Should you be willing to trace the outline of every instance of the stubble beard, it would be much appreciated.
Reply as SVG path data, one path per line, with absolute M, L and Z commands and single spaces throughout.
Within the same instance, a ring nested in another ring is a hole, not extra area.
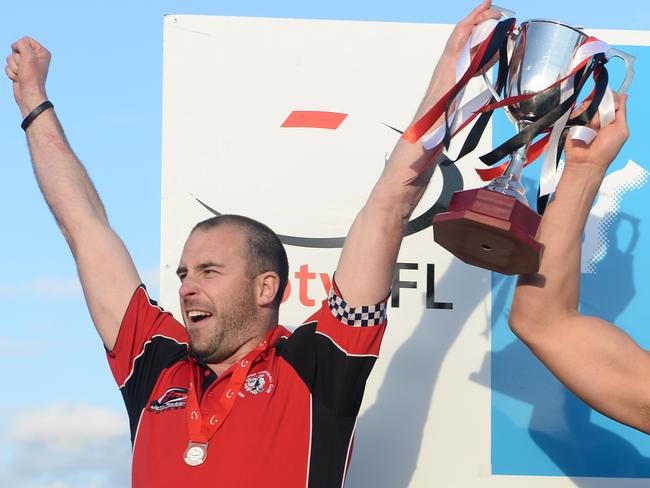
M 257 312 L 252 299 L 241 298 L 227 305 L 220 307 L 209 320 L 213 322 L 208 329 L 193 331 L 190 327 L 188 331 L 190 336 L 190 348 L 193 355 L 200 360 L 208 364 L 218 364 L 223 362 L 231 356 L 256 333 L 252 329 L 256 321 Z

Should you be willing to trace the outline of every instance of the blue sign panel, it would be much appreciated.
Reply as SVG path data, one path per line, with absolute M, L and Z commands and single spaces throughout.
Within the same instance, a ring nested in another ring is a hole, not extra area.
M 587 477 L 621 477 L 650 478 L 650 443 L 647 435 L 616 422 L 592 410 L 557 381 L 508 328 L 507 320 L 516 279 L 493 274 L 492 355 L 492 474 Z M 650 187 L 647 141 L 650 132 L 647 120 L 649 106 L 647 88 L 650 84 L 650 69 L 645 61 L 650 59 L 650 47 L 620 46 L 621 50 L 636 56 L 636 76 L 630 90 L 628 105 L 628 120 L 631 132 L 630 138 L 610 168 L 591 213 L 584 235 L 581 284 L 581 309 L 583 313 L 600 317 L 616 324 L 628 333 L 644 348 L 650 348 L 650 309 L 647 305 L 650 295 L 650 216 L 648 210 Z M 494 143 L 499 144 L 513 134 L 513 128 L 504 117 L 494 122 Z M 529 192 L 529 201 L 535 202 L 539 161 L 523 172 Z M 613 62 L 610 71 L 612 87 L 619 86 L 623 69 Z

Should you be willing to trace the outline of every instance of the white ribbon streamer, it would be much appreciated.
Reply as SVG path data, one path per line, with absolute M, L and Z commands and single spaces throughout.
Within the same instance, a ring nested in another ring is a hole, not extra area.
M 573 109 L 571 108 L 557 120 L 553 127 L 545 153 L 544 160 L 540 168 L 540 197 L 552 193 L 555 189 L 559 180 L 556 167 L 556 160 L 559 143 L 563 131 Z M 561 89 L 560 104 L 565 101 L 574 93 L 574 85 L 573 78 L 570 78 L 561 83 Z
M 615 121 L 615 103 L 613 93 L 613 91 L 610 86 L 607 86 L 602 100 L 599 106 L 600 128 L 605 127 Z
M 587 126 L 576 126 L 571 128 L 570 128 L 568 136 L 574 140 L 580 140 L 586 144 L 590 144 L 599 132 Z
M 491 98 L 491 93 L 487 90 L 485 90 L 468 102 L 455 112 L 455 116 L 450 129 L 452 133 L 454 132 L 463 124 L 476 112 L 486 105 Z M 445 132 L 445 126 L 443 125 L 432 132 L 424 136 L 421 140 L 424 148 L 428 150 L 432 149 L 442 142 Z
M 488 19 L 479 24 L 475 27 L 462 52 L 457 61 L 455 69 L 456 77 L 455 79 L 456 83 L 464 76 L 471 63 L 471 50 L 487 39 L 494 30 L 499 21 L 495 19 Z M 452 133 L 469 119 L 474 113 L 482 108 L 490 100 L 491 94 L 486 90 L 463 105 L 466 87 L 462 87 L 457 96 L 460 108 L 452 110 L 449 116 L 450 125 L 450 129 Z M 441 143 L 444 138 L 446 128 L 444 124 L 432 132 L 423 136 L 420 140 L 424 148 L 428 150 L 432 149 Z
M 599 104 L 600 127 L 601 129 L 612 123 L 615 119 L 615 105 L 612 87 L 607 86 L 606 90 L 600 105 Z M 574 140 L 580 140 L 586 144 L 590 144 L 597 135 L 598 131 L 590 127 L 584 126 L 574 126 L 569 131 L 569 137 Z
M 554 125 L 546 150 L 544 161 L 540 170 L 540 196 L 545 196 L 555 191 L 561 174 L 556 165 L 556 158 L 560 136 L 565 127 L 572 110 L 568 110 Z M 584 61 L 598 54 L 607 53 L 611 47 L 606 43 L 598 39 L 584 44 L 578 48 L 573 58 L 569 72 L 573 70 Z M 608 85 L 599 107 L 600 125 L 601 129 L 615 120 L 615 107 L 613 93 Z M 580 140 L 589 145 L 597 135 L 597 131 L 589 127 L 583 126 L 571 127 L 567 136 L 574 140 Z M 570 88 L 563 86 L 561 100 L 564 101 L 573 92 L 572 79 Z
M 554 125 L 551 134 L 543 163 L 540 170 L 540 197 L 552 193 L 555 189 L 559 180 L 556 168 L 556 163 L 557 151 L 561 135 L 571 114 L 572 109 L 568 109 Z
M 604 41 L 598 40 L 593 40 L 582 45 L 577 49 L 571 64 L 568 71 L 569 72 L 573 71 L 577 66 L 585 60 L 594 56 L 598 54 L 606 53 L 610 48 L 609 44 L 605 43 Z

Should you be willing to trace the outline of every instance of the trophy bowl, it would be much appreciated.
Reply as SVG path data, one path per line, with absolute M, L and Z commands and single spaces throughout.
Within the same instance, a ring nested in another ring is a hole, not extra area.
M 510 106 L 509 113 L 517 121 L 534 121 L 561 103 L 561 91 L 559 85 L 551 86 L 568 73 L 576 49 L 586 40 L 587 35 L 579 29 L 553 20 L 535 19 L 524 22 L 520 25 L 511 60 L 506 86 L 506 93 L 508 97 L 538 93 L 536 97 Z

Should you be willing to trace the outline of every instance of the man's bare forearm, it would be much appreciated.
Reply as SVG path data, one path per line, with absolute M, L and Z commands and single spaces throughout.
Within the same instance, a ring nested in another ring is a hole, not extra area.
M 537 237 L 545 247 L 539 273 L 519 277 L 510 317 L 511 328 L 530 348 L 535 355 L 572 391 L 592 407 L 613 418 L 646 432 L 650 432 L 650 389 L 645 386 L 650 370 L 650 355 L 642 349 L 623 331 L 614 325 L 596 317 L 584 316 L 578 312 L 581 244 L 584 226 L 595 197 L 606 171 L 627 138 L 627 131 L 625 107 L 623 103 L 613 124 L 603 128 L 591 144 L 574 141 L 567 142 L 567 163 L 556 192 L 543 217 Z
M 348 234 L 336 271 L 336 281 L 347 302 L 354 306 L 376 303 L 385 298 L 389 290 L 399 250 L 409 218 L 420 200 L 432 176 L 438 154 L 425 150 L 420 143 L 413 144 L 401 138 L 397 143 L 381 176 L 370 195 L 365 206 L 356 217 Z M 498 18 L 501 12 L 492 8 L 489 0 L 485 0 L 464 19 L 457 24 L 447 42 L 443 54 L 435 68 L 425 95 L 414 116 L 414 121 L 418 119 L 437 103 L 455 82 L 455 66 L 475 26 L 485 20 Z
M 556 192 L 548 206 L 539 228 L 537 237 L 544 247 L 539 273 L 520 276 L 511 312 L 511 321 L 517 334 L 533 334 L 533 330 L 546 327 L 547 322 L 555 320 L 559 315 L 575 312 L 578 306 L 580 269 L 581 237 L 587 217 L 604 176 L 604 170 L 590 166 L 581 166 L 567 165 Z M 521 322 L 526 319 L 526 324 Z
M 426 189 L 436 166 L 435 159 L 438 155 L 424 149 L 420 143 L 413 144 L 400 138 L 393 150 L 381 176 L 372 191 L 364 207 L 357 216 L 350 230 L 337 267 L 337 283 L 347 300 L 354 305 L 375 303 L 385 298 L 388 293 L 401 243 L 410 217 Z M 450 82 L 445 82 L 439 74 L 441 70 L 436 69 L 428 90 L 416 113 L 415 120 L 428 111 L 445 92 Z M 359 274 L 363 268 L 372 278 L 359 283 Z
M 52 108 L 39 115 L 26 131 L 33 166 L 37 181 L 43 195 L 66 239 L 74 250 L 75 237 L 89 225 L 108 225 L 108 220 L 102 203 L 85 169 L 71 149 L 56 115 Z
M 104 207 L 84 167 L 72 151 L 54 111 L 50 109 L 40 115 L 27 130 L 27 137 L 34 170 L 38 184 L 74 256 L 90 313 L 102 340 L 109 350 L 114 347 L 122 318 L 131 294 L 140 281 L 127 249 L 119 237 L 110 227 Z
M 23 118 L 31 114 L 31 123 L 25 128 L 35 174 L 39 186 L 74 255 L 87 304 L 96 327 L 106 347 L 112 350 L 117 337 L 121 321 L 133 291 L 140 282 L 138 274 L 127 250 L 119 237 L 111 229 L 102 203 L 84 167 L 74 154 L 66 139 L 61 125 L 53 109 L 48 108 L 35 115 L 31 112 L 47 100 L 45 85 L 51 56 L 48 50 L 32 38 L 25 37 L 12 44 L 5 71 L 12 83 L 15 99 Z

